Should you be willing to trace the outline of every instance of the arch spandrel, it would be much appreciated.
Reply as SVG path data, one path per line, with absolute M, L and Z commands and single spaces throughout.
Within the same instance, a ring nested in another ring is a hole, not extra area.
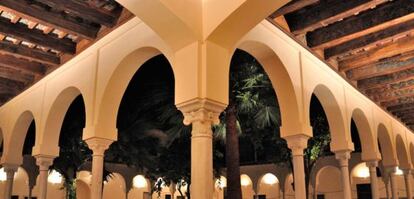
M 374 134 L 372 130 L 372 126 L 369 121 L 362 109 L 358 108 L 355 108 L 352 112 L 351 118 L 353 119 L 357 127 L 358 131 L 358 135 L 360 139 L 361 143 L 362 150 L 361 159 L 364 161 L 375 160 L 379 160 L 381 157 L 376 140 L 377 140 L 376 134 Z

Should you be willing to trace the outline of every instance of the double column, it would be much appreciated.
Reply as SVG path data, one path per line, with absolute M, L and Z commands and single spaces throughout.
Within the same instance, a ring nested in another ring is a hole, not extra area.
M 370 161 L 366 162 L 367 167 L 369 168 L 370 177 L 371 191 L 372 195 L 372 199 L 379 199 L 379 193 L 378 182 L 377 171 L 378 161 L 374 160 L 375 161 Z
M 292 150 L 292 157 L 294 178 L 295 198 L 298 199 L 303 199 L 307 198 L 306 195 L 306 189 L 305 178 L 304 165 L 303 152 L 306 147 L 307 149 L 307 142 L 309 138 L 309 136 L 300 134 L 298 135 L 294 135 L 285 137 L 284 139 L 287 140 L 288 147 Z
M 226 106 L 206 99 L 197 99 L 177 106 L 184 115 L 184 124 L 188 125 L 192 123 L 191 148 L 191 194 L 192 198 L 201 199 L 209 199 L 213 198 L 213 178 L 214 180 L 213 171 L 213 156 L 212 137 L 213 139 L 212 124 L 219 124 L 219 116 Z
M 6 173 L 6 182 L 4 195 L 4 199 L 10 199 L 12 195 L 13 188 L 14 176 L 18 169 L 18 165 L 10 164 L 3 163 L 4 172 Z
M 38 188 L 39 186 L 38 198 L 41 199 L 46 199 L 47 195 L 48 177 L 49 172 L 49 168 L 53 163 L 53 161 L 55 157 L 42 155 L 37 155 L 35 156 L 36 160 L 36 164 L 38 165 L 39 169 L 39 183 Z
M 343 190 L 343 198 L 346 199 L 352 199 L 350 183 L 349 170 L 348 163 L 351 156 L 351 151 L 349 150 L 342 150 L 344 151 L 339 151 L 335 152 L 335 157 L 338 161 L 341 169 L 342 178 Z
M 398 199 L 398 188 L 396 180 L 396 175 L 397 167 L 395 166 L 385 167 L 386 174 L 388 175 L 390 184 L 391 184 L 391 189 L 392 199 Z
M 101 199 L 102 197 L 102 185 L 104 161 L 104 152 L 108 149 L 110 145 L 113 141 L 107 139 L 94 137 L 86 140 L 85 140 L 88 145 L 89 148 L 93 151 L 92 168 L 92 178 L 91 195 L 91 199 Z
M 412 184 L 411 180 L 412 176 L 412 171 L 409 169 L 403 169 L 405 183 L 406 189 L 407 198 L 411 199 L 413 198 L 412 189 Z

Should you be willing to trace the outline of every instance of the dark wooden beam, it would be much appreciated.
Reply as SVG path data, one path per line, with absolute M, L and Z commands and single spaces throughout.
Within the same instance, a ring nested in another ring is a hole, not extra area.
M 41 6 L 35 4 L 31 4 L 32 1 L 20 0 L 0 0 L 0 5 L 4 11 L 5 10 L 16 13 L 24 18 L 49 26 L 51 26 L 72 34 L 78 35 L 85 38 L 91 39 L 95 39 L 100 28 L 100 27 L 80 22 L 70 18 L 66 16 L 62 13 L 58 13 L 46 10 Z M 67 2 L 63 2 L 60 4 L 66 4 Z
M 46 71 L 46 67 L 45 66 L 41 64 L 36 62 L 32 62 L 24 59 L 20 59 L 9 55 L 1 55 L 0 53 L 0 66 L 16 70 L 17 71 L 21 71 L 28 74 L 35 75 L 44 75 Z
M 412 96 L 411 96 L 395 99 L 391 99 L 388 101 L 384 101 L 380 102 L 381 105 L 385 107 L 394 106 L 401 104 L 414 103 L 414 95 Z
M 291 13 L 295 11 L 299 10 L 307 6 L 318 3 L 320 1 L 318 0 L 293 0 L 291 1 L 270 15 L 271 19 L 272 17 L 273 19 L 286 14 Z
M 414 69 L 414 57 L 407 60 L 394 59 L 388 60 L 380 61 L 376 63 L 361 67 L 351 70 L 346 71 L 347 78 L 351 79 L 352 80 L 358 80 L 370 78 L 372 77 L 385 75 L 398 72 L 401 71 L 410 69 Z
M 394 83 L 387 84 L 383 84 L 376 87 L 371 88 L 361 91 L 368 95 L 372 95 L 378 93 L 388 92 L 392 91 L 396 89 L 406 89 L 411 87 L 414 86 L 414 79 L 409 79 L 407 80 Z
M 401 111 L 397 111 L 391 112 L 398 117 L 402 117 L 403 115 L 410 114 L 414 113 L 414 108 L 409 108 Z
M 387 75 L 380 76 L 361 80 L 356 82 L 359 89 L 365 90 L 366 89 L 378 87 L 383 86 L 387 84 L 393 84 L 401 82 L 403 82 L 408 83 L 405 81 L 409 81 L 414 78 L 414 69 L 410 69 L 406 70 Z
M 0 53 L 2 54 L 6 54 L 14 56 L 19 58 L 23 58 L 32 61 L 34 61 L 54 66 L 60 65 L 60 58 L 56 55 L 51 53 L 45 52 L 39 49 L 34 48 L 30 48 L 22 45 L 15 45 L 9 42 L 5 41 L 0 41 Z
M 317 29 L 328 25 L 349 17 L 366 10 L 377 6 L 382 3 L 387 2 L 387 0 L 354 0 L 350 1 L 336 0 L 329 1 L 321 1 L 320 3 L 313 6 L 305 7 L 307 8 L 285 15 L 285 17 L 288 21 L 291 29 L 294 34 L 303 34 L 307 32 L 316 30 Z
M 105 11 L 99 8 L 93 6 L 89 4 L 84 1 L 74 0 L 65 0 L 64 4 L 61 0 L 36 0 L 42 3 L 50 6 L 56 9 L 66 11 L 72 13 L 77 16 L 87 20 L 93 22 L 104 25 L 108 27 L 112 27 L 116 25 L 117 20 L 120 14 L 121 9 L 117 9 L 113 12 Z
M 320 48 L 324 48 L 342 43 L 358 37 L 384 29 L 403 22 L 408 21 L 414 18 L 414 3 L 410 0 L 396 0 L 379 6 L 375 9 L 368 10 L 359 14 L 322 28 L 316 30 L 307 34 L 307 44 L 311 47 Z
M 0 18 L 0 33 L 5 35 L 9 35 L 20 40 L 27 41 L 33 43 L 37 45 L 48 47 L 65 53 L 71 54 L 75 54 L 76 50 L 76 43 L 69 39 L 64 38 L 60 39 L 51 35 L 45 35 L 42 31 L 35 29 L 30 29 L 26 26 L 22 24 L 18 23 L 14 24 L 4 18 Z
M 403 111 L 411 109 L 414 109 L 414 103 L 406 103 L 404 104 L 400 104 L 393 106 L 391 106 L 387 107 L 387 110 L 391 112 Z
M 414 37 L 409 37 L 404 39 L 400 40 L 400 42 L 392 43 L 381 48 L 366 52 L 366 53 L 355 56 L 349 59 L 343 60 L 339 62 L 339 67 L 340 65 L 341 70 L 346 70 L 353 69 L 367 65 L 372 64 L 380 60 L 391 58 L 392 60 L 396 56 L 407 54 L 411 54 L 412 51 L 414 51 Z
M 12 88 L 16 88 L 18 90 L 23 90 L 27 85 L 26 83 L 12 80 L 11 79 L 0 76 L 0 85 L 1 85 Z
M 408 87 L 399 89 L 395 89 L 388 91 L 375 93 L 371 93 L 369 96 L 375 101 L 389 101 L 407 97 L 414 96 L 414 86 L 410 86 Z
M 21 82 L 25 84 L 28 84 L 34 81 L 34 76 L 23 73 L 15 69 L 16 68 L 4 67 L 0 62 L 0 77 L 6 78 L 14 81 Z
M 324 50 L 325 59 L 329 59 L 331 57 L 340 55 L 345 54 L 352 54 L 353 52 L 357 52 L 362 50 L 371 48 L 371 46 L 378 46 L 386 42 L 390 41 L 394 41 L 406 35 L 414 33 L 414 20 L 411 20 L 405 23 L 398 24 L 389 28 L 385 29 L 363 36 L 343 43 L 339 45 L 328 48 Z

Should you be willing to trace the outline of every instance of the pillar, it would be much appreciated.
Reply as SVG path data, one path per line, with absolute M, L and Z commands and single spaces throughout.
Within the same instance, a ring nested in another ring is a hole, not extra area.
M 107 139 L 94 137 L 89 139 L 85 140 L 88 145 L 89 148 L 93 151 L 92 168 L 92 178 L 91 195 L 91 199 L 101 199 L 102 197 L 102 184 L 104 161 L 104 153 L 108 148 L 113 141 Z
M 387 166 L 386 171 L 389 176 L 389 180 L 391 185 L 391 191 L 392 199 L 398 199 L 398 189 L 396 179 L 397 175 L 396 177 L 396 168 L 395 166 L 393 167 L 388 167 Z
M 13 187 L 14 176 L 18 169 L 18 165 L 8 164 L 3 164 L 4 171 L 6 174 L 6 178 L 7 176 L 6 182 L 4 196 L 5 199 L 10 199 L 12 195 Z
M 41 199 L 46 199 L 47 195 L 48 177 L 49 172 L 49 168 L 53 163 L 53 159 L 55 158 L 51 156 L 37 155 L 36 157 L 35 155 L 36 161 L 37 166 L 38 164 L 39 170 L 39 183 L 38 188 L 39 186 L 38 193 L 38 198 Z
M 307 146 L 307 142 L 309 138 L 309 136 L 300 134 L 301 135 L 296 135 L 284 137 L 287 141 L 288 146 L 292 151 L 292 160 L 294 172 L 294 177 L 295 197 L 297 199 L 305 199 L 306 197 L 306 190 L 305 177 L 304 166 L 303 151 Z
M 378 182 L 377 171 L 378 161 L 375 160 L 373 161 L 366 162 L 367 167 L 369 168 L 370 178 L 371 189 L 372 195 L 372 199 L 379 199 L 379 193 Z
M 184 114 L 184 124 L 188 125 L 192 123 L 191 142 L 191 197 L 198 199 L 209 199 L 213 198 L 214 182 L 213 169 L 213 152 L 212 143 L 213 139 L 212 124 L 219 124 L 219 115 L 224 110 L 225 106 L 216 102 L 205 99 L 196 99 L 184 104 L 177 105 L 178 109 Z
M 352 195 L 351 194 L 350 180 L 349 173 L 348 162 L 350 158 L 350 152 L 349 150 L 345 150 L 343 151 L 339 151 L 335 152 L 335 157 L 339 162 L 339 163 L 341 170 L 342 177 L 343 193 L 344 199 L 351 199 Z
M 412 173 L 410 169 L 405 169 L 403 171 L 404 173 L 404 177 L 406 189 L 406 195 L 408 199 L 412 199 L 413 198 L 412 191 L 412 186 L 411 177 Z

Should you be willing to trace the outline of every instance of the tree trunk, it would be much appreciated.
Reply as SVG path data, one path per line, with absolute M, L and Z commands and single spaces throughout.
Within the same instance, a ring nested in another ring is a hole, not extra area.
M 228 198 L 233 199 L 241 199 L 242 197 L 240 179 L 239 151 L 239 141 L 237 129 L 237 125 L 236 108 L 234 103 L 230 102 L 226 112 L 226 157 L 227 179 L 227 194 Z

